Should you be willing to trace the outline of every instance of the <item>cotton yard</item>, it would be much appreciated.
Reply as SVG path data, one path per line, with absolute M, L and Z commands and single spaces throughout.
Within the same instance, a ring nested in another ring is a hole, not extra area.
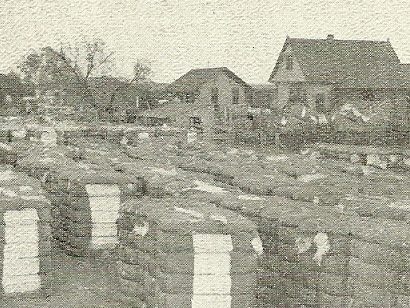
M 410 301 L 410 214 L 410 152 L 402 148 L 314 144 L 295 152 L 240 145 L 213 143 L 200 139 L 190 131 L 159 127 L 120 125 L 63 124 L 45 126 L 11 122 L 3 125 L 0 148 L 1 258 L 1 307 L 220 307 L 410 307 Z

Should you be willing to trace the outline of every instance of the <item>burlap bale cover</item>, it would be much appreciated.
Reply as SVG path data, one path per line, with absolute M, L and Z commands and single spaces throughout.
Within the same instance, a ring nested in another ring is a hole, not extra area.
M 297 183 L 293 178 L 287 175 L 278 172 L 274 172 L 267 174 L 262 171 L 257 174 L 253 173 L 243 174 L 237 174 L 232 181 L 232 185 L 239 188 L 245 192 L 257 195 L 273 195 L 274 190 L 279 187 L 296 185 Z
M 212 176 L 194 174 L 177 168 L 172 164 L 165 162 L 163 164 L 143 161 L 133 161 L 131 162 L 124 162 L 116 164 L 115 168 L 129 174 L 133 174 L 143 178 L 144 182 L 145 194 L 155 198 L 160 198 L 178 195 L 191 188 L 196 187 L 198 184 L 203 182 L 198 179 L 204 179 L 212 182 Z
M 17 154 L 16 152 L 10 144 L 6 143 L 0 142 L 0 164 L 4 164 L 15 165 L 17 160 Z
M 62 196 L 55 200 L 60 203 L 55 205 L 56 225 L 56 234 L 67 253 L 80 256 L 91 255 L 105 249 L 114 249 L 117 244 L 117 234 L 116 221 L 121 203 L 142 195 L 142 181 L 137 177 L 117 172 L 107 167 L 99 167 L 82 163 L 68 168 L 57 170 L 50 179 L 50 191 L 54 191 L 54 196 Z
M 396 199 L 395 196 L 379 197 L 374 197 L 367 195 L 350 195 L 340 199 L 338 203 L 338 207 L 342 210 L 346 209 L 351 210 L 357 212 L 360 216 L 365 217 L 387 219 L 401 221 L 408 221 L 410 214 L 409 200 Z
M 48 172 L 53 169 L 70 164 L 71 160 L 67 158 L 67 153 L 70 149 L 66 146 L 46 147 L 38 145 L 26 150 L 31 153 L 26 155 L 17 161 L 17 169 L 37 179 L 42 180 L 46 174 Z
M 6 296 L 33 295 L 48 294 L 51 287 L 51 281 L 49 274 L 52 269 L 51 258 L 51 228 L 50 224 L 51 218 L 49 202 L 42 191 L 39 183 L 23 174 L 15 172 L 9 169 L 0 169 L 0 258 L 1 266 L 0 271 L 1 293 Z
M 351 224 L 351 234 L 353 238 L 351 248 L 351 258 L 349 264 L 350 272 L 349 283 L 352 291 L 353 307 L 407 307 L 402 304 L 407 302 L 410 295 L 410 291 L 407 278 L 410 271 L 410 250 L 408 246 L 410 239 L 410 233 L 407 222 L 376 218 L 367 218 Z
M 128 296 L 145 301 L 149 307 L 202 307 L 206 305 L 213 307 L 254 307 L 257 278 L 257 257 L 254 245 L 255 240 L 258 236 L 255 224 L 232 211 L 218 208 L 210 204 L 190 198 L 179 197 L 158 199 L 143 198 L 137 201 L 130 201 L 122 206 L 118 226 L 121 244 L 119 270 L 121 278 L 120 282 L 128 285 L 131 280 L 134 284 L 133 292 L 127 292 Z
M 272 293 L 268 299 L 276 298 L 276 304 L 280 306 L 290 298 L 295 299 L 299 305 L 323 307 L 329 307 L 320 303 L 329 297 L 336 297 L 341 304 L 333 307 L 342 307 L 350 298 L 350 289 L 347 283 L 349 272 L 350 239 L 348 225 L 346 221 L 350 219 L 350 215 L 339 214 L 336 210 L 331 210 L 325 207 L 316 207 L 310 203 L 295 202 L 286 206 L 273 203 L 263 209 L 260 213 L 261 218 L 259 230 L 265 253 L 261 261 L 261 267 L 265 269 L 265 281 L 261 281 L 261 285 L 269 289 Z
M 287 207 L 266 207 L 260 212 L 261 218 L 259 229 L 265 253 L 261 263 L 267 270 L 264 287 L 273 291 L 270 298 L 277 298 L 280 303 L 285 298 L 297 298 L 299 302 L 308 305 L 314 305 L 320 307 L 345 307 L 349 305 L 356 307 L 403 307 L 402 303 L 406 303 L 409 293 L 408 284 L 406 279 L 410 262 L 408 245 L 410 234 L 407 222 L 375 218 L 362 218 L 347 210 L 343 212 L 327 207 L 316 208 L 307 204 Z M 287 287 L 283 289 L 283 279 L 292 282 L 293 288 Z M 304 289 L 316 290 L 314 298 Z M 331 299 L 336 299 L 330 306 Z

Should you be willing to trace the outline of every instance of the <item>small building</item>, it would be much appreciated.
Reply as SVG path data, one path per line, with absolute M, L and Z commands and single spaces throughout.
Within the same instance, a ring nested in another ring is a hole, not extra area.
M 334 108 L 348 103 L 358 105 L 380 102 L 396 102 L 404 99 L 402 84 L 400 80 L 400 61 L 395 51 L 389 41 L 343 40 L 336 40 L 332 34 L 325 39 L 287 38 L 269 80 L 278 87 L 278 104 L 282 106 L 289 104 L 304 104 L 319 113 L 326 113 Z
M 184 114 L 180 113 L 177 117 L 188 119 L 183 123 L 190 123 L 189 126 L 201 127 L 203 132 L 211 134 L 220 130 L 230 130 L 236 125 L 242 125 L 247 118 L 248 108 L 251 102 L 252 90 L 250 86 L 225 66 L 216 68 L 193 69 L 176 80 L 169 85 L 168 90 L 173 96 L 178 98 L 181 104 L 188 106 L 188 109 L 193 111 Z

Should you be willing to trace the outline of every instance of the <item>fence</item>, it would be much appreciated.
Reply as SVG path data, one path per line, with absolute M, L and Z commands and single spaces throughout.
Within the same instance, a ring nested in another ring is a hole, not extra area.
M 279 147 L 294 150 L 298 150 L 309 144 L 320 142 L 356 145 L 371 145 L 375 146 L 388 145 L 401 145 L 410 143 L 410 131 L 393 127 L 384 127 L 366 131 L 350 130 L 346 130 L 342 131 L 334 129 L 330 126 L 321 125 L 310 129 L 278 130 L 265 131 L 261 129 L 255 130 L 238 130 L 230 134 L 229 138 L 236 144 L 248 144 L 275 145 Z

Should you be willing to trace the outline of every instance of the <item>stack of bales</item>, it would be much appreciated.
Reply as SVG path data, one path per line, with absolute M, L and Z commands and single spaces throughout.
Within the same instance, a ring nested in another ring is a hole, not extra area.
M 176 168 L 172 165 L 168 164 L 159 164 L 140 161 L 135 161 L 127 163 L 120 163 L 115 167 L 127 173 L 132 174 L 137 174 L 144 179 L 144 184 L 145 194 L 151 197 L 158 198 L 177 195 L 184 191 L 194 186 L 196 181 L 205 179 L 209 180 L 213 179 L 209 176 L 204 175 L 202 176 L 197 176 Z
M 279 188 L 284 187 L 293 187 L 297 184 L 294 179 L 284 174 L 275 171 L 268 173 L 261 169 L 259 173 L 256 168 L 254 168 L 256 172 L 249 172 L 245 174 L 237 174 L 232 181 L 232 185 L 236 186 L 245 192 L 258 195 L 273 195 L 275 191 Z
M 81 138 L 71 142 L 71 145 L 78 149 L 80 156 L 75 159 L 80 160 L 88 161 L 92 163 L 98 163 L 111 164 L 119 161 L 124 162 L 132 160 L 125 154 L 122 151 L 117 145 L 114 145 L 106 141 L 102 141 L 88 140 L 84 138 Z
M 118 266 L 120 277 L 119 285 L 127 300 L 149 307 L 255 307 L 255 291 L 257 276 L 257 256 L 255 249 L 258 237 L 255 225 L 248 220 L 231 211 L 217 208 L 208 203 L 199 201 L 194 198 L 170 198 L 156 199 L 144 198 L 140 200 L 127 203 L 122 206 L 118 226 L 120 241 L 120 260 Z
M 20 159 L 17 160 L 17 168 L 18 170 L 26 173 L 31 176 L 43 181 L 50 170 L 55 169 L 61 166 L 69 165 L 71 162 L 67 154 L 69 150 L 67 147 L 63 146 L 53 147 L 51 148 L 39 146 L 36 146 L 29 149 L 29 153 Z
M 120 144 L 124 137 L 125 135 L 125 131 L 124 133 L 125 128 L 120 126 L 118 127 L 108 127 L 106 131 L 106 135 L 105 140 L 112 143 L 116 144 Z
M 359 163 L 365 165 L 373 166 L 381 169 L 392 168 L 396 168 L 402 165 L 404 158 L 403 151 L 393 148 L 365 146 L 324 144 L 319 144 L 315 146 L 323 156 L 352 162 L 353 163 Z
M 7 164 L 14 165 L 17 159 L 17 152 L 14 148 L 14 142 L 21 140 L 24 134 L 24 130 L 20 130 L 16 127 L 5 126 L 0 128 L 0 164 Z
M 350 301 L 347 280 L 350 274 L 348 265 L 349 261 L 349 229 L 341 222 L 351 216 L 339 214 L 335 211 L 328 212 L 326 208 L 318 208 L 310 203 L 291 200 L 287 198 L 249 195 L 238 193 L 227 192 L 216 197 L 215 194 L 202 196 L 204 200 L 209 199 L 220 207 L 228 208 L 240 213 L 257 224 L 264 252 L 259 260 L 258 293 L 258 303 L 262 307 L 341 307 Z
M 330 212 L 310 206 L 308 203 L 294 202 L 290 207 L 277 204 L 267 207 L 261 211 L 260 233 L 265 250 L 265 254 L 262 265 L 265 270 L 266 277 L 263 279 L 266 303 L 274 303 L 279 307 L 298 307 L 304 305 L 308 307 L 347 307 L 350 297 L 348 281 L 349 275 L 349 268 L 350 242 L 349 231 L 343 223 L 345 217 L 334 212 Z
M 102 250 L 115 248 L 117 243 L 117 232 L 115 223 L 118 216 L 120 204 L 130 199 L 138 197 L 143 193 L 143 184 L 141 179 L 136 176 L 117 172 L 107 166 L 100 166 L 83 163 L 79 163 L 65 168 L 60 168 L 49 174 L 47 181 L 50 194 L 56 197 L 53 205 L 55 225 L 55 237 L 59 240 L 62 247 L 70 254 L 83 256 L 93 254 Z
M 51 280 L 49 276 L 51 269 L 51 238 L 50 215 L 50 205 L 42 190 L 39 182 L 23 174 L 6 167 L 0 169 L 0 252 L 1 269 L 0 274 L 0 291 L 3 295 L 26 294 L 39 294 L 48 293 L 51 286 Z
M 17 155 L 16 151 L 14 151 L 13 147 L 9 144 L 0 142 L 0 164 L 6 164 L 15 165 L 17 160 Z
M 363 193 L 367 195 L 376 196 L 408 196 L 410 193 L 410 177 L 408 173 L 396 173 L 386 170 L 379 170 L 371 173 L 367 175 L 362 178 L 363 188 Z
M 349 272 L 350 270 L 349 284 L 351 295 L 351 307 L 395 307 L 399 308 L 410 307 L 410 250 L 409 246 L 410 238 L 410 232 L 408 227 L 409 215 L 407 214 L 407 221 L 396 221 L 379 218 L 373 219 L 363 219 L 351 221 L 352 227 L 351 233 L 352 237 L 350 248 Z
M 3 159 L 4 163 L 12 165 L 16 165 L 17 161 L 31 154 L 33 150 L 39 147 L 38 143 L 32 141 L 24 140 L 17 140 L 10 143 L 3 143 L 0 147 L 0 155 Z
M 325 207 L 316 207 L 310 203 L 294 201 L 284 198 L 226 194 L 215 199 L 218 205 L 232 209 L 251 219 L 258 224 L 258 229 L 262 242 L 264 253 L 260 259 L 258 291 L 262 307 L 384 307 L 409 307 L 410 303 L 409 282 L 409 270 L 410 250 L 408 246 L 410 235 L 408 224 L 410 217 L 408 210 L 385 208 L 382 212 L 382 204 L 378 204 L 379 212 L 375 215 L 366 214 L 361 217 L 355 212 L 370 212 L 376 201 L 365 208 L 364 204 L 366 199 L 362 199 L 362 207 L 358 210 L 359 199 L 351 200 L 351 204 L 343 203 L 343 208 Z

